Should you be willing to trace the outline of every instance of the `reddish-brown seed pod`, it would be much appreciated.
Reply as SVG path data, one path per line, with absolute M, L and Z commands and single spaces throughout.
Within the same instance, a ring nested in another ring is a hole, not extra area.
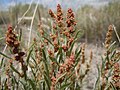
M 62 48 L 64 51 L 65 53 L 68 49 L 68 46 L 67 45 L 63 45 Z
M 54 18 L 55 20 L 56 16 L 50 8 L 49 13 L 49 15 L 53 18 Z
M 14 47 L 19 47 L 20 44 L 19 41 L 14 41 Z
M 22 58 L 18 55 L 17 55 L 13 58 L 17 61 L 18 61 Z
M 18 55 L 20 56 L 24 56 L 25 54 L 25 52 L 19 52 Z
M 54 56 L 53 52 L 49 49 L 48 48 L 48 53 L 50 57 L 53 57 Z
M 15 54 L 16 54 L 20 51 L 19 50 L 17 47 L 13 47 L 12 53 L 13 52 Z

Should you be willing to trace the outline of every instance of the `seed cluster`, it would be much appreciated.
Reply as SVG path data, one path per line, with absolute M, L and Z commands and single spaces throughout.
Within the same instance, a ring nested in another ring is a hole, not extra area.
M 83 44 L 82 50 L 81 54 L 82 52 L 82 64 L 86 63 L 85 62 L 85 44 Z
M 15 60 L 20 62 L 22 66 L 22 70 L 25 72 L 26 72 L 27 68 L 24 62 L 23 57 L 25 54 L 25 52 L 20 51 L 20 43 L 17 39 L 17 37 L 13 30 L 12 26 L 9 26 L 6 34 L 6 43 L 10 48 L 11 46 L 12 52 L 14 55 L 14 60 Z
M 59 3 L 57 6 L 57 14 L 54 14 L 52 10 L 50 8 L 49 12 L 50 16 L 54 19 L 53 28 L 55 31 L 54 32 L 56 33 L 52 33 L 51 32 L 50 37 L 52 40 L 54 47 L 54 52 L 57 52 L 60 47 L 61 47 L 58 43 L 58 37 L 60 37 L 60 41 L 63 43 L 66 42 L 63 40 L 66 40 L 62 37 L 66 36 L 67 40 L 67 43 L 65 44 L 62 44 L 62 48 L 65 53 L 67 51 L 74 40 L 74 37 L 72 36 L 74 33 L 74 28 L 76 24 L 74 17 L 74 13 L 73 13 L 72 9 L 69 8 L 67 12 L 66 21 L 64 20 L 62 8 L 61 7 Z M 60 35 L 58 34 L 60 31 Z
M 94 52 L 90 51 L 90 55 L 89 60 L 86 60 L 85 55 L 85 43 L 84 43 L 81 49 L 81 56 L 80 60 L 77 65 L 76 68 L 76 76 L 78 81 L 82 81 L 87 74 L 88 76 L 88 72 L 90 71 L 91 64 L 93 57 L 93 53 Z
M 120 60 L 120 52 L 116 52 L 118 51 L 114 52 L 114 55 L 111 49 L 110 48 L 112 37 L 113 26 L 111 24 L 108 28 L 108 31 L 106 35 L 106 39 L 105 43 L 106 53 L 105 52 L 106 61 L 104 62 L 105 64 L 104 71 L 103 69 L 102 76 L 102 89 L 106 89 L 105 88 L 107 82 L 106 78 L 108 75 L 108 74 L 112 67 L 114 68 L 113 73 L 112 79 L 114 83 L 114 84 L 116 87 L 117 89 L 119 85 L 120 85 L 119 80 L 120 79 L 119 74 L 120 73 L 119 70 L 120 66 L 119 68 L 119 63 L 115 63 L 118 62 L 119 58 Z M 112 57 L 110 56 L 113 55 Z
M 52 83 L 51 88 L 51 90 L 55 90 L 55 86 L 57 82 L 56 81 L 57 81 L 57 77 L 58 78 L 64 74 L 65 73 L 69 75 L 69 73 L 70 73 L 75 62 L 75 55 L 73 54 L 71 54 L 70 57 L 65 60 L 65 63 L 61 64 L 59 69 L 56 75 L 57 76 L 52 76 L 51 79 Z M 61 83 L 64 81 L 64 77 L 62 77 L 58 82 Z
M 119 63 L 115 63 L 114 66 L 113 75 L 112 80 L 113 78 L 114 86 L 119 89 L 120 89 L 120 64 Z
M 109 25 L 107 34 L 106 34 L 105 47 L 107 49 L 108 49 L 111 43 L 112 38 L 113 26 L 111 25 Z

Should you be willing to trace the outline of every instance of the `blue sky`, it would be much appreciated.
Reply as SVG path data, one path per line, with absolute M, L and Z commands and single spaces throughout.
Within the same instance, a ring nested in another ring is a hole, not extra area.
M 44 5 L 50 8 L 53 8 L 54 9 L 58 3 L 60 4 L 65 8 L 71 7 L 72 8 L 76 8 L 77 6 L 77 8 L 86 4 L 95 5 L 93 6 L 98 6 L 103 5 L 109 3 L 107 2 L 111 0 L 39 0 L 39 3 Z M 0 0 L 0 9 L 5 9 L 9 6 L 14 5 L 17 3 L 21 2 L 22 3 L 30 3 L 32 0 Z M 36 2 L 38 0 L 34 0 L 32 1 Z

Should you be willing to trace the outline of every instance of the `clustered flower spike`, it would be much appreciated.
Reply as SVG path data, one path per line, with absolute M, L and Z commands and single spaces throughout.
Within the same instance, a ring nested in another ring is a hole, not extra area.
M 111 24 L 108 28 L 108 31 L 106 35 L 105 46 L 106 49 L 108 49 L 111 43 L 112 37 L 113 26 Z
M 44 31 L 42 29 L 42 23 L 41 21 L 38 25 L 39 27 L 39 31 L 41 36 L 45 35 L 44 34 Z
M 62 9 L 59 3 L 57 6 L 57 21 L 63 20 L 62 14 L 63 15 Z
M 82 56 L 82 64 L 86 63 L 85 62 L 85 44 L 83 44 L 82 51 L 81 50 Z
M 55 75 L 57 76 L 52 76 L 51 79 L 52 83 L 51 90 L 54 90 L 55 89 L 55 85 L 57 82 L 56 82 L 57 78 L 58 78 L 62 75 L 64 75 L 62 74 L 66 72 L 68 75 L 70 71 L 71 73 L 71 70 L 75 62 L 75 55 L 73 53 L 69 56 L 71 57 L 68 57 L 65 61 L 65 63 L 61 64 L 57 74 Z M 64 77 L 62 78 L 58 81 L 60 83 L 62 83 L 64 81 Z
M 49 12 L 50 16 L 55 19 L 56 17 L 56 16 L 50 8 Z
M 20 44 L 18 40 L 17 41 L 17 36 L 16 35 L 13 31 L 13 29 L 11 25 L 9 25 L 8 30 L 6 34 L 6 44 L 10 47 L 11 47 L 14 54 L 18 53 L 19 49 L 18 48 Z
M 69 8 L 67 12 L 67 21 L 66 19 L 67 26 L 69 30 L 69 32 L 72 32 L 70 33 L 74 32 L 74 28 L 73 28 L 76 24 L 74 16 L 74 14 L 71 8 Z
M 64 52 L 68 51 L 68 50 L 70 46 L 74 40 L 73 34 L 74 32 L 74 28 L 76 24 L 74 17 L 74 13 L 73 13 L 72 9 L 68 9 L 66 19 L 63 19 L 63 12 L 60 4 L 58 4 L 57 7 L 57 14 L 54 14 L 52 10 L 50 8 L 49 13 L 52 18 L 53 18 L 54 22 L 53 23 L 53 27 L 54 31 L 50 34 L 50 39 L 51 37 L 54 47 L 54 52 L 57 52 L 59 48 L 59 47 L 63 47 L 62 48 Z M 57 39 L 58 35 L 60 36 L 60 39 L 62 43 L 64 43 L 64 39 L 62 39 L 63 37 L 61 36 L 66 36 L 67 37 L 67 41 L 66 39 L 67 43 L 65 44 L 60 44 L 63 46 L 59 46 L 58 43 L 58 37 Z M 59 32 L 60 34 L 60 35 L 58 34 Z
M 22 66 L 22 69 L 25 73 L 27 69 L 27 68 L 24 62 L 23 57 L 25 54 L 25 52 L 20 51 L 19 46 L 20 48 L 20 43 L 17 39 L 17 37 L 13 30 L 12 26 L 10 25 L 9 24 L 8 29 L 6 35 L 6 43 L 10 48 L 11 46 L 12 52 L 14 55 L 14 60 L 19 61 L 20 62 Z
M 115 63 L 114 66 L 113 75 L 112 79 L 114 83 L 114 85 L 115 87 L 120 89 L 120 64 L 119 63 Z

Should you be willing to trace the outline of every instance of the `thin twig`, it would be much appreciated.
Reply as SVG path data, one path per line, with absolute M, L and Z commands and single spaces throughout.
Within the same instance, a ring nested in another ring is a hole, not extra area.
M 113 24 L 113 28 L 114 30 L 116 35 L 119 42 L 120 44 L 120 38 L 118 34 L 115 26 Z
M 30 45 L 31 37 L 32 29 L 33 23 L 35 16 L 38 6 L 39 0 L 38 0 L 34 11 L 31 23 L 30 28 L 29 36 L 28 45 L 28 49 Z
M 0 40 L 4 39 L 6 37 L 1 37 Z
M 33 1 L 34 0 L 32 0 L 28 8 L 21 18 L 20 19 L 16 25 L 14 29 L 14 32 L 15 30 L 22 20 L 28 12 L 30 9 L 32 5 Z
M 116 42 L 115 40 L 110 46 L 109 48 L 111 48 Z

